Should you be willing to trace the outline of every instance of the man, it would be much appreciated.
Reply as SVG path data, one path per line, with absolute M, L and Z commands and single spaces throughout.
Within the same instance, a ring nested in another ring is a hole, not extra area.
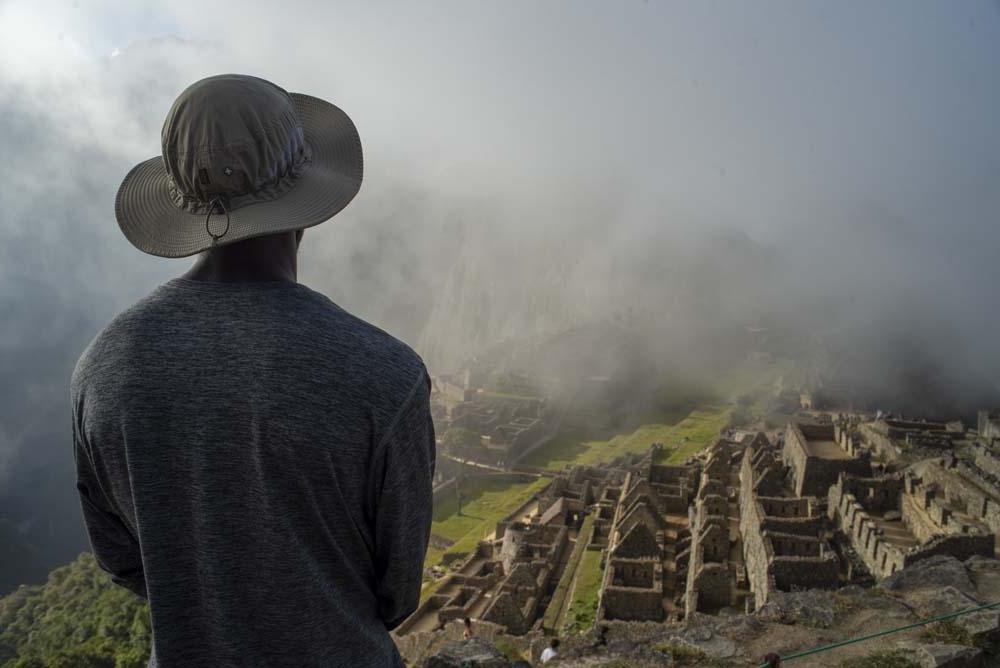
M 79 491 L 95 557 L 116 582 L 149 599 L 153 637 L 151 665 L 166 668 L 267 666 L 378 667 L 403 665 L 388 633 L 417 607 L 430 526 L 435 443 L 429 408 L 429 380 L 421 359 L 405 345 L 296 281 L 296 254 L 305 228 L 323 222 L 344 208 L 361 187 L 363 154 L 354 124 L 338 107 L 253 77 L 224 75 L 196 82 L 177 98 L 162 128 L 162 156 L 141 163 L 127 175 L 116 197 L 116 217 L 125 236 L 142 251 L 167 258 L 201 254 L 184 276 L 170 281 L 114 319 L 81 356 L 72 380 L 73 420 Z
M 558 657 L 558 652 L 557 652 L 560 642 L 557 638 L 553 638 L 550 642 L 549 647 L 545 648 L 541 654 L 540 659 L 542 664 L 545 664 Z

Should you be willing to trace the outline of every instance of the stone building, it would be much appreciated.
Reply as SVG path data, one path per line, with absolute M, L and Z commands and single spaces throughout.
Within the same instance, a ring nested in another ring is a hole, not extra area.
M 670 466 L 648 463 L 639 469 L 627 474 L 620 492 L 610 528 L 597 616 L 598 620 L 661 621 L 670 616 L 679 617 L 686 580 L 686 563 L 677 557 L 689 551 L 688 507 L 696 492 L 700 472 L 698 466 Z
M 830 519 L 836 523 L 875 578 L 885 578 L 904 567 L 935 554 L 947 554 L 963 560 L 975 555 L 993 556 L 995 549 L 995 534 L 981 519 L 967 514 L 968 506 L 962 502 L 956 488 L 950 493 L 934 475 L 941 472 L 940 467 L 926 467 L 926 478 L 915 475 L 913 471 L 900 472 L 875 478 L 844 475 L 829 490 L 828 511 Z
M 475 396 L 473 400 L 451 406 L 445 428 L 455 427 L 469 430 L 483 437 L 479 443 L 454 450 L 451 454 L 473 461 L 490 465 L 511 466 L 520 457 L 548 441 L 553 435 L 558 422 L 545 401 L 539 398 L 499 398 L 488 394 Z
M 803 478 L 816 485 L 815 478 L 802 476 L 802 469 L 787 471 L 776 450 L 767 446 L 746 448 L 742 458 L 739 477 L 739 527 L 747 582 L 751 594 L 747 604 L 757 607 L 763 605 L 774 590 L 787 591 L 803 588 L 835 588 L 839 581 L 839 564 L 838 557 L 825 537 L 826 518 L 820 511 L 815 497 L 798 495 L 784 484 L 789 473 L 793 473 L 794 486 L 801 488 Z
M 862 476 L 871 475 L 870 457 L 867 451 L 860 451 L 853 455 L 837 441 L 837 428 L 833 425 L 813 425 L 789 423 L 785 430 L 781 455 L 783 461 L 791 470 L 794 477 L 793 491 L 796 496 L 812 496 L 825 497 L 830 486 L 836 482 L 840 473 L 846 473 Z
M 688 564 L 685 597 L 685 615 L 691 615 L 694 611 L 711 612 L 734 603 L 737 575 L 743 572 L 742 561 L 733 562 L 731 552 L 734 543 L 733 514 L 736 510 L 736 498 L 737 490 L 734 486 L 734 456 L 738 460 L 742 448 L 737 442 L 719 438 L 709 449 L 701 474 L 701 481 L 690 513 L 691 543 Z M 744 440 L 755 443 L 755 437 L 748 436 Z
M 483 614 L 482 619 L 504 626 L 510 634 L 521 635 L 527 632 L 543 610 L 540 606 L 547 594 L 568 542 L 568 528 L 561 525 L 527 525 L 523 523 L 510 523 L 502 532 L 500 538 L 499 560 L 506 575 L 500 582 L 498 591 L 493 594 L 492 601 Z
M 963 437 L 963 433 L 950 430 L 945 423 L 884 418 L 862 423 L 857 428 L 863 442 L 884 461 L 891 462 L 897 460 L 906 452 L 913 449 L 942 451 L 949 450 L 955 441 Z

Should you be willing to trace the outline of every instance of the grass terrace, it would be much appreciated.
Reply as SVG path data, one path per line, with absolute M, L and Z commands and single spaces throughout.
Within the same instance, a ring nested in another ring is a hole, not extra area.
M 574 547 L 562 576 L 553 594 L 544 616 L 543 623 L 544 628 L 550 631 L 558 631 L 564 622 L 564 609 L 567 603 L 566 599 L 573 587 L 579 565 L 586 551 L 586 547 L 593 535 L 594 515 L 587 515 L 580 528 Z
M 660 442 L 666 445 L 659 463 L 679 463 L 706 447 L 727 425 L 731 408 L 721 406 L 701 406 L 674 424 L 644 424 L 630 433 L 616 435 L 606 440 L 585 440 L 565 435 L 559 435 L 548 444 L 532 453 L 521 462 L 524 467 L 552 470 L 561 470 L 571 464 L 593 465 L 601 462 L 608 462 L 624 454 L 646 452 L 652 443 Z
M 585 550 L 576 571 L 576 579 L 573 587 L 572 596 L 565 619 L 565 625 L 567 633 L 578 634 L 585 631 L 593 626 L 596 618 L 600 587 L 603 576 L 603 570 L 601 566 L 601 551 Z

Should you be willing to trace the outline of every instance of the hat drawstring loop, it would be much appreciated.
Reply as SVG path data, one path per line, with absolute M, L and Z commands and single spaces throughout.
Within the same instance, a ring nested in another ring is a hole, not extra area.
M 230 215 L 223 198 L 216 196 L 210 203 L 208 212 L 205 221 L 205 227 L 206 231 L 212 240 L 212 246 L 215 247 L 219 239 L 227 234 L 230 226 Z M 216 205 L 218 205 L 226 216 L 226 224 L 224 230 L 219 234 L 213 234 L 209 226 L 209 222 L 212 214 L 216 212 Z

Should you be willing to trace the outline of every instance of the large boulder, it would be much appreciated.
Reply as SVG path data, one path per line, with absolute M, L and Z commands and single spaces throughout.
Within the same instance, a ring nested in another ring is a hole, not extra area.
M 815 628 L 828 628 L 833 625 L 835 617 L 835 606 L 832 593 L 822 590 L 805 590 L 794 592 L 774 592 L 756 614 L 759 619 L 766 622 L 786 624 L 799 624 Z
M 953 587 L 948 586 L 938 589 L 927 589 L 912 593 L 908 598 L 917 613 L 921 617 L 929 617 L 956 612 L 973 608 L 980 604 L 977 600 Z
M 952 587 L 967 595 L 975 595 L 975 588 L 969 577 L 964 564 L 960 561 L 953 557 L 944 555 L 934 555 L 913 564 L 899 571 L 882 581 L 881 586 L 886 589 L 896 591 L 919 590 L 917 589 Z
M 940 644 L 931 644 L 929 645 L 920 645 L 915 652 L 915 657 L 921 668 L 982 668 L 984 664 L 983 651 L 977 648 L 962 645 Z
M 977 598 L 984 602 L 1000 601 L 1000 560 L 978 556 L 973 556 L 965 562 L 965 566 L 976 589 L 978 594 Z
M 425 668 L 511 668 L 512 664 L 499 650 L 487 641 L 480 638 L 473 638 L 445 646 L 436 654 L 428 658 L 424 664 Z

